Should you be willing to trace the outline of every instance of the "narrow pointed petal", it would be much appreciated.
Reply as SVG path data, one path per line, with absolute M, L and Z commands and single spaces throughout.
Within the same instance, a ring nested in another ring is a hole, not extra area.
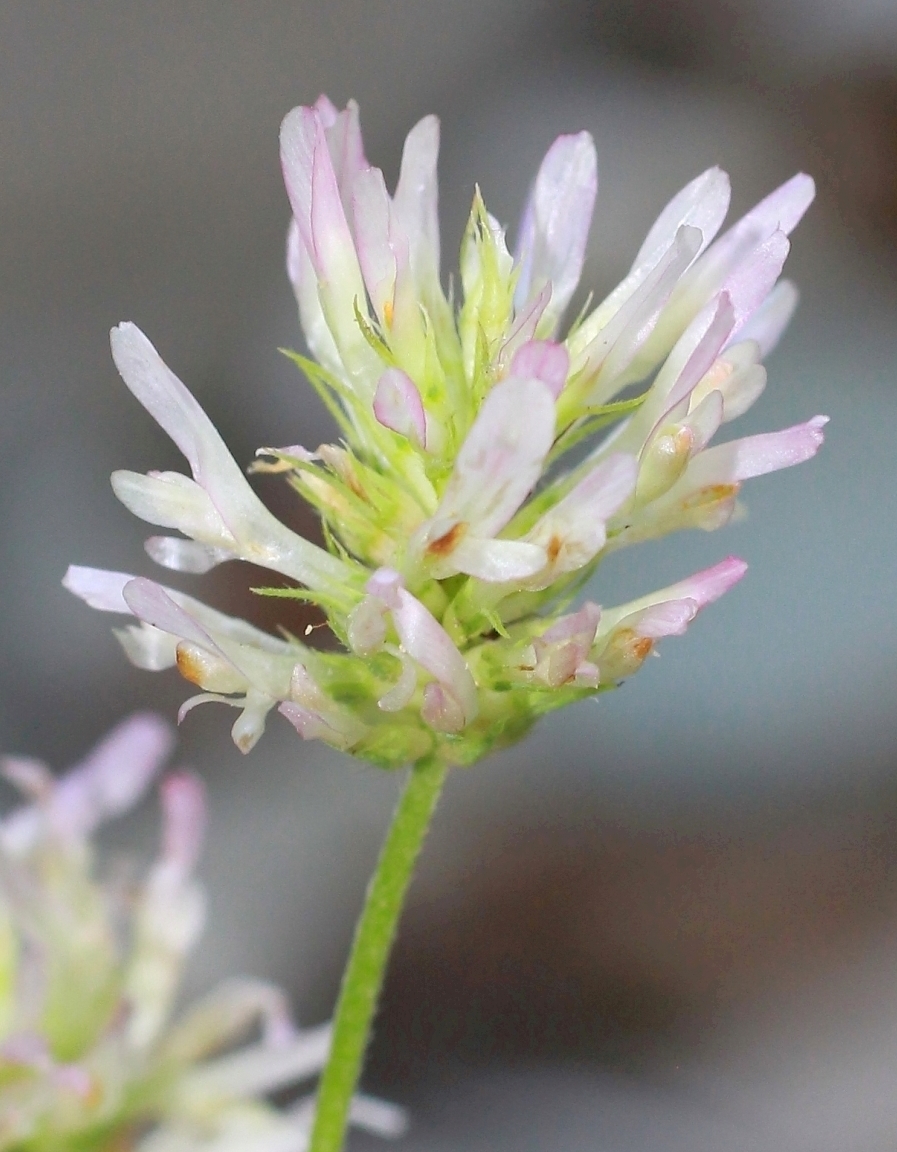
M 673 243 L 657 262 L 620 301 L 613 294 L 584 323 L 575 341 L 578 351 L 573 357 L 573 372 L 598 373 L 590 397 L 590 403 L 603 403 L 624 386 L 629 378 L 626 374 L 650 337 L 672 293 L 693 261 L 702 244 L 702 236 L 699 230 L 690 226 L 683 226 L 679 230 Z M 631 373 L 637 379 L 641 373 L 639 368 Z
M 794 314 L 799 298 L 799 292 L 793 283 L 783 279 L 746 321 L 739 334 L 739 341 L 755 340 L 760 347 L 760 358 L 765 358 L 776 346 Z
M 95 610 L 131 615 L 130 610 L 122 595 L 125 585 L 134 577 L 130 574 L 76 565 L 70 565 L 62 581 L 63 586 Z
M 507 523 L 537 482 L 554 437 L 554 399 L 548 387 L 539 380 L 508 379 L 497 384 L 487 396 L 458 454 L 454 470 L 446 487 L 437 517 L 462 521 L 470 526 L 472 534 L 482 537 L 494 536 Z
M 680 582 L 616 609 L 605 612 L 600 631 L 605 634 L 622 625 L 631 628 L 640 636 L 653 640 L 673 635 L 682 635 L 700 610 L 718 599 L 743 578 L 748 566 L 737 557 L 731 557 Z
M 382 172 L 375 168 L 370 168 L 358 177 L 354 187 L 352 204 L 359 261 L 367 290 L 378 316 L 382 322 L 388 323 L 393 310 L 396 285 L 397 267 L 395 230 L 392 224 L 392 209 Z M 407 243 L 403 247 L 407 252 Z
M 364 307 L 365 297 L 364 283 L 323 124 L 317 110 L 297 107 L 285 117 L 281 127 L 281 160 L 286 188 L 301 239 L 315 272 L 321 309 L 341 358 L 352 377 L 354 386 L 364 389 L 367 374 L 376 361 L 355 321 L 354 306 Z
M 113 357 L 126 385 L 175 442 L 188 460 L 196 483 L 206 493 L 207 501 L 196 495 L 185 478 L 179 489 L 184 500 L 188 491 L 194 493 L 185 515 L 185 531 L 197 526 L 196 516 L 209 527 L 210 538 L 199 541 L 217 547 L 227 544 L 228 534 L 238 542 L 240 557 L 292 577 L 314 588 L 346 579 L 347 565 L 289 530 L 270 513 L 256 496 L 211 421 L 181 381 L 168 369 L 148 339 L 133 324 L 124 323 L 111 333 Z M 171 522 L 168 516 L 165 527 L 182 527 Z
M 762 434 L 741 439 L 706 450 L 692 461 L 682 482 L 690 487 L 735 483 L 804 462 L 814 456 L 823 443 L 824 437 L 822 430 L 829 418 L 825 416 L 816 416 L 809 421 L 778 432 Z
M 752 234 L 764 238 L 779 230 L 787 236 L 794 230 L 815 197 L 815 184 L 812 178 L 803 173 L 798 173 L 765 197 L 747 213 L 720 238 L 714 248 L 722 251 L 736 246 L 745 234 Z
M 175 602 L 163 587 L 150 580 L 138 577 L 133 579 L 124 587 L 123 598 L 132 613 L 147 624 L 191 642 L 227 660 L 226 655 L 211 636 L 191 615 Z
M 640 275 L 653 266 L 673 241 L 679 228 L 686 224 L 701 229 L 704 247 L 712 240 L 722 223 L 728 210 L 731 190 L 728 174 L 715 167 L 706 171 L 686 185 L 666 206 L 650 230 L 633 263 L 629 275 Z
M 774 233 L 748 256 L 727 279 L 724 288 L 731 300 L 735 313 L 736 321 L 734 332 L 738 331 L 769 295 L 780 275 L 790 249 L 790 244 L 784 232 L 780 230 Z
M 400 173 L 393 201 L 395 217 L 409 245 L 409 255 L 414 276 L 420 286 L 439 289 L 440 242 L 438 214 L 437 164 L 439 148 L 439 120 L 431 114 L 418 122 L 407 135 L 404 145 Z
M 594 143 L 589 132 L 560 136 L 550 148 L 541 165 L 523 217 L 517 255 L 520 271 L 515 297 L 516 307 L 520 310 L 550 282 L 552 294 L 546 313 L 553 327 L 560 318 L 579 283 L 597 190 L 597 161 Z

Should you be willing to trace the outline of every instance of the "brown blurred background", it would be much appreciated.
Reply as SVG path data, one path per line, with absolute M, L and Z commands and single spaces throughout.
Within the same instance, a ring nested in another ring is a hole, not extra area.
M 800 167 L 818 177 L 820 198 L 797 234 L 789 269 L 804 295 L 794 326 L 770 362 L 770 388 L 736 434 L 785 425 L 821 411 L 833 417 L 824 453 L 813 463 L 748 488 L 749 519 L 721 534 L 681 537 L 612 559 L 589 594 L 611 604 L 737 552 L 752 564 L 748 579 L 624 690 L 545 722 L 530 742 L 452 780 L 411 898 L 366 1081 L 412 1107 L 415 1123 L 404 1147 L 629 1152 L 891 1152 L 897 1139 L 897 669 L 895 445 L 897 389 L 897 4 L 892 0 L 604 0 L 357 0 L 76 5 L 35 1 L 0 4 L 0 561 L 5 608 L 0 625 L 0 745 L 66 763 L 126 710 L 149 703 L 172 715 L 184 686 L 127 668 L 106 625 L 58 586 L 69 561 L 150 573 L 141 527 L 115 501 L 107 482 L 112 468 L 183 467 L 176 452 L 119 383 L 108 356 L 107 329 L 120 319 L 135 319 L 201 399 L 242 462 L 262 443 L 316 442 L 330 435 L 326 415 L 275 349 L 301 340 L 281 255 L 288 211 L 276 159 L 281 115 L 320 93 L 360 100 L 368 154 L 394 180 L 404 131 L 430 110 L 443 121 L 441 173 L 445 268 L 451 269 L 475 180 L 499 219 L 513 225 L 539 158 L 558 132 L 589 128 L 599 145 L 600 192 L 584 283 L 601 294 L 615 283 L 662 203 L 697 171 L 717 162 L 732 172 L 737 212 Z M 309 1023 L 327 1016 L 358 904 L 398 783 L 298 739 L 278 721 L 246 761 L 227 741 L 230 717 L 210 708 L 189 715 L 181 749 L 208 777 L 214 818 L 205 866 L 213 918 L 192 985 L 243 970 L 282 981 Z M 199 593 L 249 612 L 245 572 L 227 567 Z M 259 488 L 284 516 L 308 524 L 274 481 Z M 146 815 L 112 832 L 118 844 L 149 835 Z

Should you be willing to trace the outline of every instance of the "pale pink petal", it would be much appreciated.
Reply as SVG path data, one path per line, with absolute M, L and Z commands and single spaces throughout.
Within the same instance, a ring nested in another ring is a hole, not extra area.
M 631 455 L 615 453 L 592 469 L 558 504 L 543 516 L 526 536 L 527 541 L 538 544 L 544 549 L 549 562 L 540 575 L 539 586 L 546 586 L 561 574 L 579 569 L 594 558 L 606 542 L 606 520 L 621 508 L 633 493 L 638 471 L 637 460 Z
M 163 631 L 195 644 L 227 661 L 228 658 L 209 633 L 183 608 L 177 604 L 163 587 L 148 579 L 139 577 L 130 581 L 124 589 L 123 597 L 130 611 L 141 620 Z
M 199 777 L 189 773 L 170 774 L 163 782 L 160 791 L 163 813 L 163 859 L 185 877 L 191 873 L 197 862 L 203 841 L 206 821 L 206 808 L 205 789 Z
M 392 209 L 382 172 L 375 168 L 369 168 L 358 177 L 353 190 L 352 209 L 359 262 L 369 295 L 379 318 L 385 322 L 394 303 L 397 269 L 396 242 L 395 231 L 391 221 Z M 407 252 L 407 242 L 401 246 Z
M 466 721 L 463 707 L 451 691 L 435 680 L 424 687 L 421 715 L 425 722 L 436 731 L 452 734 L 460 733 L 465 726 Z
M 757 236 L 763 240 L 778 230 L 789 236 L 815 198 L 815 184 L 811 177 L 802 173 L 798 173 L 765 197 L 720 238 L 714 246 L 714 251 L 723 252 L 736 247 L 745 235 Z
M 762 434 L 741 439 L 706 450 L 692 461 L 681 483 L 691 488 L 719 484 L 735 483 L 804 462 L 814 456 L 824 441 L 823 429 L 829 418 L 825 416 L 816 416 L 809 421 L 778 432 Z
M 101 823 L 130 809 L 142 796 L 168 756 L 173 744 L 172 729 L 161 718 L 151 713 L 138 713 L 119 724 L 79 763 L 49 787 L 39 807 L 30 806 L 14 812 L 2 822 L 2 839 L 9 849 L 21 852 L 30 848 L 42 827 L 47 826 L 54 835 L 77 841 L 89 836 Z
M 378 421 L 384 426 L 404 436 L 419 447 L 426 447 L 426 416 L 419 391 L 409 376 L 399 368 L 389 368 L 380 376 L 373 402 L 373 411 Z
M 729 293 L 723 292 L 717 300 L 709 305 L 686 330 L 671 352 L 655 383 L 647 407 L 655 408 L 654 397 L 665 397 L 662 410 L 667 412 L 681 402 L 694 388 L 710 369 L 734 328 L 736 315 Z M 671 379 L 673 383 L 666 392 Z
M 171 438 L 186 458 L 196 481 L 210 493 L 218 484 L 232 486 L 234 499 L 246 486 L 245 478 L 211 421 L 186 387 L 165 364 L 147 337 L 132 323 L 126 322 L 112 329 L 110 340 L 115 364 L 128 388 Z
M 64 587 L 96 610 L 130 615 L 130 611 L 122 595 L 125 585 L 134 578 L 131 574 L 74 565 L 70 565 L 62 581 Z
M 322 93 L 317 99 L 313 107 L 319 114 L 322 124 L 327 128 L 332 127 L 339 114 L 339 110 L 326 94 Z
M 304 740 L 318 739 L 341 750 L 348 750 L 357 740 L 343 731 L 340 725 L 333 723 L 332 719 L 292 701 L 283 701 L 278 706 L 278 710 L 292 725 Z
M 560 618 L 541 635 L 541 640 L 548 643 L 552 643 L 570 640 L 581 636 L 587 637 L 589 645 L 594 638 L 601 615 L 600 606 L 588 600 L 577 612 Z
M 731 557 L 678 583 L 650 594 L 630 603 L 604 612 L 599 630 L 599 638 L 609 638 L 618 628 L 627 629 L 649 640 L 654 640 L 671 635 L 682 635 L 699 610 L 718 599 L 742 579 L 748 566 L 737 557 Z
M 449 692 L 461 709 L 465 723 L 472 721 L 478 712 L 477 689 L 465 660 L 448 634 L 422 603 L 404 589 L 399 587 L 395 593 L 399 605 L 392 609 L 392 617 L 402 648 Z
M 552 286 L 552 295 L 546 313 L 553 325 L 559 320 L 579 282 L 597 189 L 597 161 L 593 139 L 588 132 L 581 132 L 575 135 L 560 136 L 551 146 L 541 165 L 521 223 L 517 260 L 521 269 L 514 299 L 519 311 L 550 282 Z
M 341 357 L 352 374 L 353 382 L 364 388 L 365 372 L 377 362 L 358 327 L 354 313 L 354 306 L 364 307 L 365 287 L 323 125 L 317 112 L 308 108 L 297 108 L 288 114 L 281 127 L 281 159 L 287 191 L 303 244 L 308 253 L 318 281 L 318 291 L 321 307 Z
M 623 624 L 631 629 L 639 636 L 652 640 L 684 635 L 688 626 L 697 615 L 698 607 L 694 600 L 687 598 L 676 600 L 668 600 L 646 608 L 631 618 L 624 619 Z
M 397 607 L 399 602 L 397 594 L 398 590 L 404 586 L 401 575 L 395 570 L 383 567 L 376 570 L 366 584 L 366 591 L 373 596 L 379 597 L 391 608 Z
M 771 292 L 781 272 L 790 249 L 790 244 L 784 232 L 777 231 L 761 244 L 757 246 L 726 280 L 724 290 L 731 298 L 736 317 L 735 334 Z
M 679 229 L 674 242 L 653 268 L 646 271 L 633 291 L 627 293 L 621 303 L 614 301 L 613 295 L 584 323 L 578 335 L 579 344 L 588 336 L 592 337 L 578 356 L 574 357 L 573 371 L 599 372 L 589 398 L 590 403 L 601 403 L 610 398 L 628 382 L 627 370 L 637 379 L 642 370 L 631 368 L 641 349 L 648 341 L 672 293 L 693 261 L 703 241 L 699 229 L 684 225 Z
M 531 340 L 517 349 L 512 358 L 508 372 L 508 376 L 523 379 L 535 378 L 543 382 L 549 389 L 553 397 L 557 398 L 565 385 L 569 369 L 569 354 L 565 346 L 546 340 Z
M 787 327 L 795 311 L 799 298 L 798 290 L 792 282 L 784 280 L 779 283 L 747 320 L 741 330 L 738 337 L 739 341 L 755 340 L 759 346 L 761 358 L 765 358 L 776 345 Z
M 495 385 L 484 401 L 461 447 L 437 514 L 440 519 L 454 519 L 468 524 L 472 534 L 481 537 L 492 537 L 508 522 L 537 482 L 554 436 L 554 397 L 541 381 L 508 379 Z
M 738 557 L 731 556 L 709 568 L 702 570 L 664 590 L 667 599 L 692 599 L 699 609 L 717 600 L 742 579 L 747 570 L 747 564 Z
M 500 351 L 497 364 L 504 374 L 510 361 L 521 346 L 534 339 L 536 330 L 551 299 L 552 291 L 549 281 L 539 294 L 524 309 L 515 316 L 512 329 Z
M 728 175 L 715 166 L 701 174 L 682 189 L 667 205 L 652 226 L 633 263 L 630 275 L 643 273 L 654 266 L 673 241 L 679 228 L 686 225 L 700 229 L 704 246 L 712 240 L 724 220 L 730 201 L 730 184 Z
M 350 99 L 346 108 L 333 114 L 333 104 L 323 113 L 318 101 L 315 106 L 323 127 L 336 181 L 341 193 L 343 204 L 348 217 L 352 191 L 359 175 L 369 167 L 364 151 L 360 125 L 358 104 Z
M 439 120 L 431 114 L 418 122 L 407 135 L 404 145 L 400 173 L 393 201 L 394 215 L 403 234 L 408 240 L 411 265 L 417 284 L 439 287 L 440 242 L 438 212 L 437 162 L 439 147 Z
M 200 542 L 215 547 L 233 547 L 241 557 L 292 577 L 314 588 L 346 578 L 346 564 L 294 533 L 269 512 L 255 494 L 208 417 L 179 379 L 169 370 L 147 338 L 132 324 L 122 324 L 111 333 L 114 360 L 128 387 L 177 444 L 186 457 L 203 495 L 185 478 L 173 481 L 174 472 L 145 478 L 144 495 L 156 480 L 156 499 L 161 499 L 157 482 L 166 481 L 171 498 L 164 507 L 171 512 L 181 499 L 186 535 L 191 528 L 202 534 Z M 182 524 L 173 522 L 177 516 L 166 516 L 165 526 L 181 528 Z
M 55 784 L 56 778 L 45 763 L 34 758 L 19 756 L 5 756 L 0 759 L 0 774 L 28 798 L 34 801 L 44 801 L 48 799 Z

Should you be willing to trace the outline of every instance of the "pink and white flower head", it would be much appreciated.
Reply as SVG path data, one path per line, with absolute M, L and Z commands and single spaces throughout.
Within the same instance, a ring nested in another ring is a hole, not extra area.
M 355 103 L 340 111 L 323 96 L 313 106 L 293 109 L 281 125 L 281 159 L 291 215 L 286 263 L 310 357 L 294 357 L 340 426 L 340 445 L 261 449 L 254 469 L 281 472 L 322 517 L 325 549 L 295 535 L 263 506 L 204 412 L 138 329 L 126 323 L 112 331 L 113 356 L 126 384 L 181 448 L 192 474 L 115 472 L 113 488 L 135 515 L 180 535 L 151 536 L 146 550 L 162 566 L 196 574 L 233 558 L 269 568 L 280 580 L 269 592 L 320 605 L 342 650 L 321 651 L 287 635 L 272 636 L 142 577 L 73 567 L 64 583 L 94 607 L 132 618 L 117 634 L 131 661 L 150 670 L 175 667 L 202 690 L 181 709 L 213 699 L 239 708 L 233 738 L 244 751 L 252 747 L 274 708 L 301 733 L 389 767 L 426 754 L 464 764 L 521 735 L 539 714 L 618 683 L 664 635 L 680 634 L 695 613 L 743 575 L 742 562 L 727 561 L 676 588 L 609 610 L 592 603 L 558 616 L 608 552 L 689 526 L 711 530 L 729 521 L 743 481 L 811 458 L 822 444 L 823 416 L 785 430 L 716 444 L 721 427 L 746 411 L 765 389 L 763 358 L 777 342 L 795 309 L 796 291 L 781 275 L 793 231 L 813 197 L 813 180 L 797 174 L 721 234 L 729 203 L 729 178 L 716 167 L 695 178 L 659 213 L 622 284 L 566 330 L 563 319 L 580 279 L 597 188 L 595 145 L 587 132 L 561 137 L 551 146 L 536 176 L 513 246 L 477 191 L 460 253 L 460 302 L 443 288 L 437 206 L 438 121 L 427 116 L 407 136 L 395 192 L 366 157 Z
M 132 808 L 153 784 L 174 743 L 169 725 L 151 714 L 139 714 L 120 724 L 80 763 L 60 778 L 38 761 L 19 757 L 2 760 L 3 775 L 25 793 L 26 803 L 0 818 L 0 1149 L 45 1152 L 129 1148 L 139 1152 L 199 1152 L 233 1146 L 267 1152 L 305 1148 L 309 1127 L 309 1097 L 287 1110 L 271 1107 L 265 1095 L 311 1077 L 322 1067 L 329 1046 L 329 1026 L 300 1031 L 292 1021 L 283 992 L 268 983 L 244 979 L 228 981 L 188 1009 L 173 1012 L 184 964 L 202 930 L 205 914 L 204 892 L 193 875 L 205 829 L 205 799 L 200 780 L 184 771 L 168 774 L 159 785 L 163 824 L 159 855 L 144 873 L 99 879 L 92 836 L 101 823 Z M 356 1121 L 384 1134 L 398 1134 L 404 1123 L 399 1109 L 362 1097 L 355 1102 Z M 255 1030 L 260 1039 L 234 1048 Z

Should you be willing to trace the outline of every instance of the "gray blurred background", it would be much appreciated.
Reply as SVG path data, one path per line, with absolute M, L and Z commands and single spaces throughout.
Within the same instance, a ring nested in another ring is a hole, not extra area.
M 498 218 L 513 225 L 540 157 L 557 133 L 589 128 L 599 144 L 600 194 L 584 283 L 600 294 L 616 283 L 661 205 L 695 173 L 716 162 L 732 172 L 737 212 L 800 167 L 816 174 L 821 195 L 796 236 L 789 271 L 804 292 L 797 320 L 771 362 L 769 391 L 735 434 L 787 425 L 821 411 L 833 418 L 824 452 L 810 465 L 748 485 L 749 518 L 720 534 L 684 536 L 612 558 L 591 593 L 609 604 L 664 584 L 735 551 L 750 562 L 749 578 L 621 691 L 547 720 L 527 744 L 451 780 L 411 898 L 366 1081 L 411 1107 L 415 1122 L 403 1147 L 621 1152 L 886 1152 L 897 1135 L 897 666 L 895 450 L 897 379 L 897 4 L 892 0 L 554 0 L 337 0 L 297 3 L 30 3 L 0 3 L 0 587 L 0 746 L 66 764 L 125 712 L 148 703 L 172 716 L 186 686 L 127 667 L 104 619 L 69 597 L 58 584 L 69 561 L 150 573 L 141 526 L 115 501 L 107 481 L 112 468 L 184 467 L 175 450 L 118 381 L 108 354 L 108 327 L 133 318 L 200 398 L 242 462 L 262 443 L 317 443 L 331 433 L 324 412 L 276 348 L 301 341 L 282 256 L 287 213 L 276 153 L 281 115 L 325 90 L 337 102 L 359 99 L 369 157 L 394 181 L 404 132 L 427 111 L 441 115 L 444 267 L 452 268 L 475 180 Z M 283 982 L 308 1023 L 328 1015 L 352 924 L 399 782 L 299 739 L 279 720 L 245 761 L 228 741 L 229 713 L 211 707 L 190 714 L 180 750 L 209 780 L 213 825 L 204 865 L 213 916 L 190 986 L 243 970 Z M 196 593 L 264 621 L 245 572 L 227 565 Z M 259 491 L 294 525 L 315 527 L 271 479 Z M 112 832 L 116 844 L 151 836 L 152 812 Z

